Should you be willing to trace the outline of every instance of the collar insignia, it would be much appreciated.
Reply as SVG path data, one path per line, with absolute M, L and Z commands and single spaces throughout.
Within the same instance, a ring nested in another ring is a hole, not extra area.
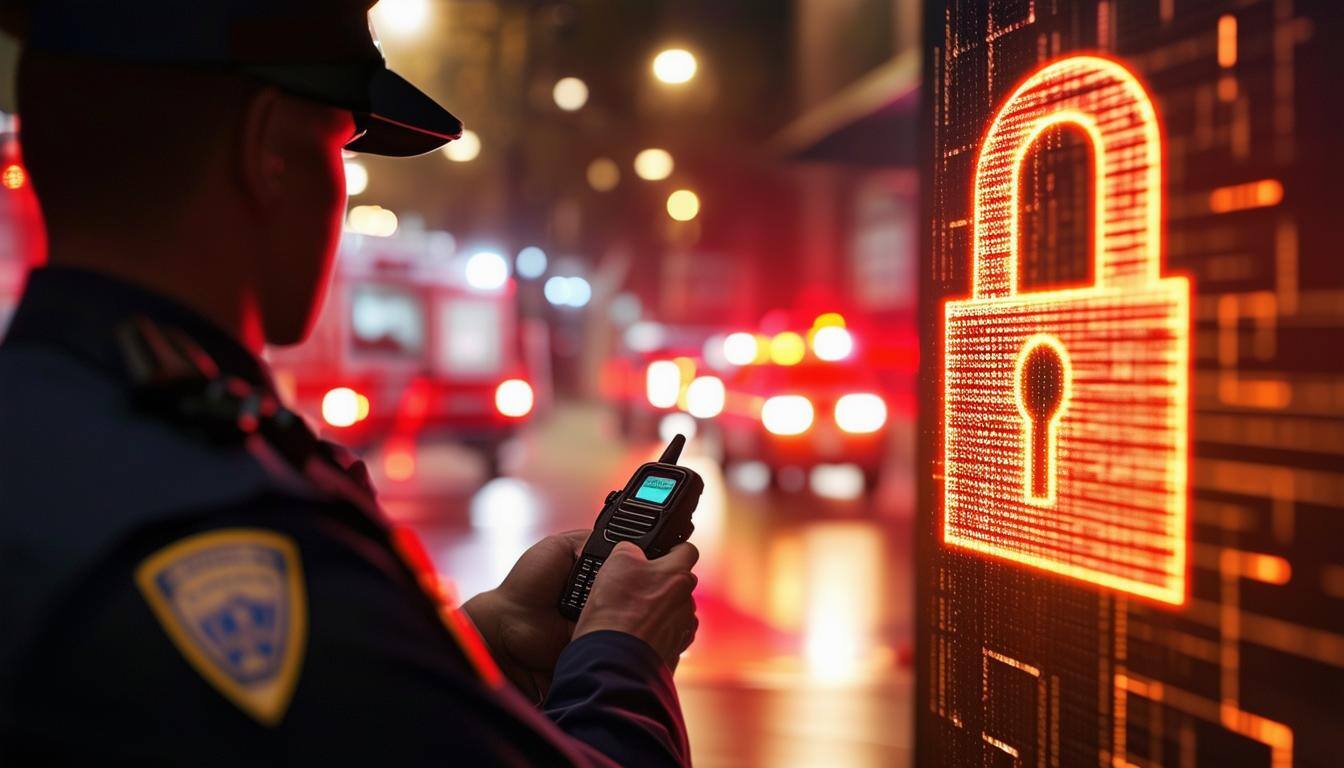
M 291 539 L 269 531 L 239 528 L 219 530 L 187 537 L 151 555 L 137 567 L 135 578 L 158 621 L 192 667 L 224 696 L 263 725 L 276 726 L 284 716 L 293 694 L 306 645 L 307 605 L 298 551 Z

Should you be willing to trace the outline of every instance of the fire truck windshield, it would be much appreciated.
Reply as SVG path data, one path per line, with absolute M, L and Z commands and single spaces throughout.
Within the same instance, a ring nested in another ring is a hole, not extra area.
M 372 284 L 356 286 L 352 289 L 350 306 L 352 334 L 351 343 L 355 351 L 416 356 L 423 352 L 425 341 L 425 310 L 423 300 L 413 292 L 402 288 Z
M 441 373 L 452 376 L 490 376 L 499 373 L 502 368 L 505 345 L 503 330 L 506 319 L 497 301 L 460 298 L 446 299 L 440 304 L 436 361 Z

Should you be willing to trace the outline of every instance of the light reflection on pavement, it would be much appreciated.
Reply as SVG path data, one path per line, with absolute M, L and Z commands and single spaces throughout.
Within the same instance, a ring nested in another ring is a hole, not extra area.
M 909 641 L 911 634 L 908 510 L 885 508 L 870 500 L 834 501 L 802 493 L 744 492 L 727 486 L 717 461 L 698 450 L 708 441 L 692 441 L 682 461 L 703 476 L 707 485 L 695 515 L 694 542 L 701 552 L 697 600 L 701 631 L 676 672 L 697 766 L 887 766 L 908 764 L 911 752 Z M 495 586 L 525 549 L 547 533 L 591 526 L 607 490 L 620 487 L 639 464 L 656 458 L 661 447 L 652 442 L 631 446 L 620 439 L 603 411 L 596 407 L 562 407 L 518 438 L 508 475 L 480 485 L 479 461 L 470 452 L 445 443 L 422 444 L 417 450 L 415 478 L 398 483 L 377 476 L 378 457 L 369 456 L 388 514 L 417 528 L 440 571 L 464 597 Z

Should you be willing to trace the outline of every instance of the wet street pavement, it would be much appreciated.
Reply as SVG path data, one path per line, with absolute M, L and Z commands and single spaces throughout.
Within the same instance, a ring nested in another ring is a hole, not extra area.
M 811 492 L 742 488 L 750 483 L 729 482 L 712 456 L 713 438 L 693 439 L 681 461 L 701 474 L 707 485 L 695 517 L 693 541 L 702 552 L 696 596 L 702 626 L 676 674 L 698 767 L 737 766 L 902 766 L 910 762 L 912 739 L 910 644 L 912 630 L 909 512 L 904 490 L 889 477 L 875 494 L 849 499 L 822 498 Z M 414 470 L 406 480 L 391 481 L 382 470 L 388 458 L 374 451 L 367 457 L 389 514 L 417 529 L 442 573 L 464 597 L 495 586 L 526 548 L 548 533 L 591 526 L 607 490 L 620 487 L 639 464 L 656 458 L 661 446 L 653 441 L 630 443 L 619 437 L 614 420 L 599 405 L 558 407 L 506 448 L 503 476 L 481 485 L 485 467 L 476 454 L 447 442 L 422 442 L 414 450 Z M 398 474 L 406 474 L 406 456 L 398 456 Z

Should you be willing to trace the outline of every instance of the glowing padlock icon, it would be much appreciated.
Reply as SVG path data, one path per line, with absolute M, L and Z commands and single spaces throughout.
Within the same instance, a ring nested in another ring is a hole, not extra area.
M 1120 64 L 1104 58 L 1077 55 L 1035 71 L 1006 100 L 983 138 L 974 181 L 973 296 L 945 304 L 943 542 L 1078 580 L 1173 604 L 1184 603 L 1186 591 L 1190 286 L 1184 277 L 1161 276 L 1162 147 L 1155 109 L 1140 82 Z M 1046 130 L 1062 125 L 1079 128 L 1090 140 L 1096 189 L 1093 229 L 1094 286 L 1019 294 L 1018 191 L 1025 154 Z

